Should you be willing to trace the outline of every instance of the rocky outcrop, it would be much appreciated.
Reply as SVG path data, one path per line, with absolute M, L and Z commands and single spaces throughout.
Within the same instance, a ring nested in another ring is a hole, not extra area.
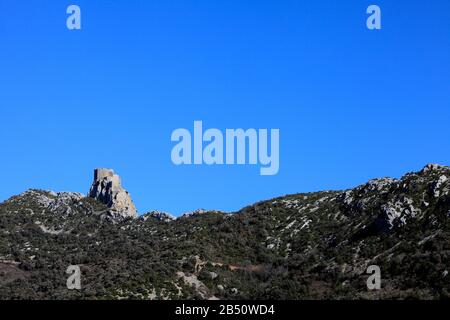
M 168 213 L 159 211 L 152 211 L 145 214 L 144 215 L 140 217 L 142 221 L 146 221 L 150 219 L 168 223 L 169 222 L 175 221 L 176 219 L 175 217 Z
M 137 217 L 137 211 L 129 193 L 121 187 L 121 178 L 110 169 L 96 169 L 94 173 L 94 180 L 89 193 L 89 197 L 93 198 L 103 203 L 112 209 L 118 212 L 122 217 Z

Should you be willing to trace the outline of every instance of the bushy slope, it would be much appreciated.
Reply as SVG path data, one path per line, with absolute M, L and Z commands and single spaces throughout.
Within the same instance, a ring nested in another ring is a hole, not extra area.
M 431 299 L 450 298 L 450 239 L 449 235 L 450 201 L 450 168 L 430 165 L 419 172 L 405 175 L 401 180 L 377 179 L 352 190 L 292 195 L 256 204 L 233 214 L 217 212 L 200 212 L 175 220 L 161 213 L 152 213 L 138 219 L 125 219 L 96 201 L 74 193 L 57 193 L 31 190 L 0 204 L 0 299 L 299 299 L 375 299 L 410 298 Z M 382 271 L 382 290 L 370 292 L 366 288 L 367 268 L 371 265 L 379 265 Z M 69 291 L 66 287 L 68 265 L 80 265 L 82 272 L 82 291 Z

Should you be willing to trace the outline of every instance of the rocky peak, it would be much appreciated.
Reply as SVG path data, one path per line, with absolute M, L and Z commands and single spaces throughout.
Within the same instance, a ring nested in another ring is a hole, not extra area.
M 94 175 L 94 180 L 89 193 L 89 197 L 96 199 L 119 213 L 124 217 L 137 217 L 137 211 L 129 193 L 121 187 L 121 179 L 113 170 L 100 168 L 95 170 Z
M 428 164 L 422 169 L 421 173 L 438 172 L 445 170 L 448 170 L 448 167 L 437 164 Z
M 165 212 L 157 211 L 151 211 L 141 217 L 141 220 L 146 221 L 149 219 L 152 219 L 163 222 L 171 222 L 177 219 L 170 214 Z
M 204 215 L 207 213 L 208 213 L 208 211 L 204 209 L 198 209 L 196 210 L 191 212 L 187 212 L 182 215 L 181 218 L 186 218 L 199 216 Z

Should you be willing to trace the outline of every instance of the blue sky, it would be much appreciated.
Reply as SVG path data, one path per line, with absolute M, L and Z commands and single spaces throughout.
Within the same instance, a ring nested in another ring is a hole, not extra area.
M 0 201 L 29 188 L 88 192 L 94 167 L 112 167 L 121 175 L 124 185 L 131 193 L 140 212 L 157 209 L 179 214 L 199 208 L 233 211 L 257 201 L 291 193 L 353 187 L 375 177 L 394 176 L 419 169 L 427 163 L 450 164 L 450 2 L 446 0 L 420 1 L 286 1 L 211 1 L 207 0 L 151 1 L 122 0 L 24 1 L 0 0 Z M 280 173 L 275 176 L 259 176 L 259 166 L 174 166 L 171 161 L 171 132 L 178 128 L 192 128 L 194 120 L 202 120 L 206 128 L 280 128 Z M 371 4 L 380 5 L 382 12 L 382 31 L 369 31 L 366 27 L 366 8 Z M 82 31 L 69 31 L 66 27 L 66 8 L 71 4 L 80 5 L 82 13 Z

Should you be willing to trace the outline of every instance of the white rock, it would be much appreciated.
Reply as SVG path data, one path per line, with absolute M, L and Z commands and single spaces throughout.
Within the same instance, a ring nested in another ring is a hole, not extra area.
M 113 170 L 109 169 L 96 169 L 94 175 L 94 181 L 89 192 L 89 196 L 105 204 L 110 208 L 120 213 L 121 216 L 126 217 L 130 217 L 137 218 L 137 210 L 129 194 L 121 185 L 121 180 L 119 176 L 115 174 Z
M 443 175 L 441 176 L 440 176 L 435 185 L 434 190 L 434 196 L 435 198 L 439 198 L 441 195 L 441 189 L 442 187 L 448 180 L 447 176 Z M 442 193 L 448 192 L 448 190 L 442 190 Z

